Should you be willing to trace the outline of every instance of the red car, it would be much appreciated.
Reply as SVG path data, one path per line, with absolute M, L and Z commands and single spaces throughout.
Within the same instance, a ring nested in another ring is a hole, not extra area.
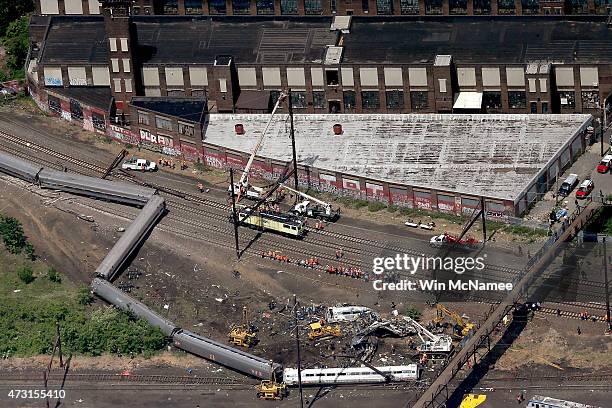
M 607 173 L 610 168 L 612 164 L 612 155 L 605 155 L 602 159 L 601 161 L 596 168 L 598 173 L 602 173 L 603 174 Z
M 580 199 L 584 199 L 585 198 L 591 193 L 594 188 L 594 182 L 590 179 L 588 179 L 583 181 L 576 192 L 576 198 Z

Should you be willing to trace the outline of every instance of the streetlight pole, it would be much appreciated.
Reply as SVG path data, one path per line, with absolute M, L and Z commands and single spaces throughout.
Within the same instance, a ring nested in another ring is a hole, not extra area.
M 603 260 L 604 272 L 605 286 L 606 308 L 606 320 L 607 318 L 608 331 L 612 331 L 612 324 L 610 307 L 609 292 L 608 270 L 607 266 L 608 262 L 607 255 L 607 249 L 606 238 L 604 235 L 603 240 Z
M 294 125 L 292 98 L 291 90 L 289 87 L 287 96 L 288 102 L 288 110 L 290 121 L 290 134 L 292 146 L 292 150 L 294 173 L 294 177 L 295 191 L 299 190 L 298 181 L 298 171 L 296 153 Z M 296 199 L 297 201 L 297 194 Z

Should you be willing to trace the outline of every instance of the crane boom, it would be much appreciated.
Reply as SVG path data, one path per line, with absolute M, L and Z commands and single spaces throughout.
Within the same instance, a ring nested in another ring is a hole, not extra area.
M 247 189 L 249 184 L 249 173 L 255 157 L 262 145 L 265 137 L 274 117 L 274 116 L 282 101 L 286 98 L 287 94 L 283 92 L 281 92 L 276 102 L 269 119 L 259 139 L 252 152 L 240 178 L 239 183 L 241 187 Z
M 288 190 L 293 192 L 307 199 L 315 202 L 325 207 L 329 207 L 332 206 L 328 203 L 302 192 L 294 189 L 284 184 L 281 184 L 281 187 Z

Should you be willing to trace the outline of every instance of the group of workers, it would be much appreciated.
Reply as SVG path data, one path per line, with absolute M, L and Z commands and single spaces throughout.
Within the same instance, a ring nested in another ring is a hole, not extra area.
M 161 167 L 167 167 L 172 169 L 176 169 L 176 164 L 172 159 L 160 158 L 159 157 L 158 164 Z M 189 167 L 185 161 L 181 161 L 180 164 L 180 170 L 185 170 Z
M 261 258 L 267 258 L 276 260 L 280 262 L 289 263 L 308 268 L 315 268 L 320 265 L 319 259 L 315 257 L 304 259 L 294 259 L 275 251 L 270 250 L 266 251 L 261 251 Z M 358 279 L 363 279 L 368 280 L 368 275 L 363 273 L 362 268 L 353 267 L 349 267 L 341 265 L 336 266 L 327 264 L 325 267 L 325 271 L 330 274 L 340 275 Z M 341 258 L 343 254 L 340 249 L 337 253 L 337 259 Z
M 270 251 L 262 251 L 261 256 L 263 258 L 267 258 L 274 259 L 280 262 L 291 263 L 301 266 L 309 268 L 314 268 L 320 264 L 318 258 L 313 257 L 306 259 L 293 259 L 289 257 L 278 252 L 269 250 Z
M 337 266 L 330 265 L 326 265 L 326 270 L 329 274 L 333 274 L 346 276 L 358 279 L 364 279 L 368 282 L 368 275 L 363 273 L 362 268 L 352 267 L 346 267 L 341 265 Z

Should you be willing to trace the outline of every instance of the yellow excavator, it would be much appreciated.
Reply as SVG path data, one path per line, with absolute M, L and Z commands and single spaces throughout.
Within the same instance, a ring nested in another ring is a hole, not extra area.
M 234 345 L 249 348 L 253 346 L 257 343 L 257 334 L 251 330 L 250 325 L 248 319 L 248 313 L 246 305 L 243 309 L 243 323 L 240 325 L 233 325 L 230 329 L 230 331 L 228 335 L 230 343 Z
M 316 322 L 309 325 L 310 329 L 308 335 L 309 341 L 320 340 L 325 338 L 336 337 L 341 337 L 342 333 L 339 325 L 331 325 L 323 324 L 320 322 Z
M 486 395 L 467 394 L 462 401 L 462 402 L 459 408 L 475 408 L 480 405 L 486 401 Z
M 268 380 L 264 380 L 256 387 L 257 393 L 257 398 L 265 400 L 281 400 L 288 395 L 288 391 L 285 383 L 280 383 L 276 381 L 276 375 L 274 372 L 272 379 Z
M 458 314 L 458 313 L 450 310 L 443 305 L 439 303 L 436 304 L 437 314 L 436 318 L 432 322 L 437 325 L 444 321 L 444 315 L 449 316 L 456 324 L 457 331 L 463 336 L 467 335 L 477 326 L 474 324 L 469 322 Z

